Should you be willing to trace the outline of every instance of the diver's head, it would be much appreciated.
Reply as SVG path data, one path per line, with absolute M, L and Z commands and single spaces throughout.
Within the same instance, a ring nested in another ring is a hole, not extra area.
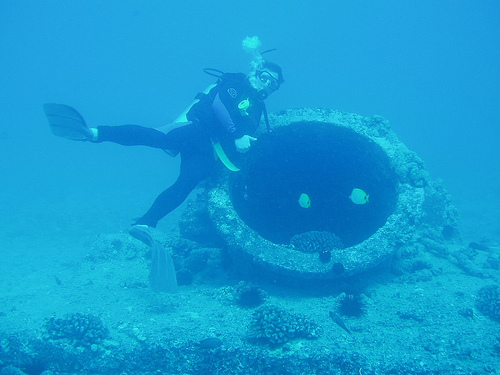
M 258 69 L 254 70 L 249 74 L 248 79 L 253 88 L 255 88 L 259 93 L 262 99 L 267 98 L 270 94 L 279 89 L 284 80 L 281 67 L 274 63 L 267 61 L 263 61 L 260 65 Z

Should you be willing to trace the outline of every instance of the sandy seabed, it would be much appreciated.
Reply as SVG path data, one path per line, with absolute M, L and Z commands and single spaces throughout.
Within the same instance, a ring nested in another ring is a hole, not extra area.
M 149 256 L 147 247 L 127 235 L 125 222 L 109 222 L 103 214 L 99 220 L 108 225 L 86 224 L 83 230 L 63 219 L 58 223 L 38 219 L 24 220 L 21 211 L 18 217 L 3 226 L 0 273 L 0 374 L 80 373 L 251 374 L 496 374 L 500 373 L 500 322 L 483 315 L 477 308 L 476 301 L 479 288 L 500 283 L 499 270 L 485 269 L 482 275 L 471 275 L 450 258 L 441 258 L 427 252 L 420 257 L 425 266 L 397 275 L 389 266 L 353 281 L 361 286 L 366 312 L 358 317 L 343 316 L 351 336 L 331 320 L 329 311 L 334 310 L 342 287 L 332 289 L 290 288 L 251 280 L 268 293 L 265 303 L 305 316 L 322 328 L 318 339 L 298 339 L 277 347 L 249 340 L 249 328 L 255 309 L 241 307 L 235 298 L 236 286 L 243 280 L 230 269 L 205 261 L 190 285 L 181 285 L 176 295 L 157 292 L 148 287 Z M 88 346 L 48 336 L 47 323 L 51 319 L 63 318 L 76 313 L 98 316 L 109 334 L 96 344 Z M 467 234 L 463 246 L 474 240 L 486 244 L 484 249 L 475 251 L 473 261 L 480 269 L 491 255 L 498 257 L 500 246 L 496 233 L 475 229 L 474 223 L 462 218 L 461 225 Z M 164 239 L 179 237 L 175 217 L 161 225 L 158 231 Z M 208 338 L 218 338 L 215 347 L 200 347 L 199 342 Z

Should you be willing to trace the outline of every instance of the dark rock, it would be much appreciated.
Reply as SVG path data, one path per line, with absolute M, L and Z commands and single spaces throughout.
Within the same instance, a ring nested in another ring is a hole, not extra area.
M 340 274 L 344 273 L 345 269 L 343 265 L 344 264 L 338 263 L 334 263 L 332 267 L 332 270 L 335 275 L 342 275 Z

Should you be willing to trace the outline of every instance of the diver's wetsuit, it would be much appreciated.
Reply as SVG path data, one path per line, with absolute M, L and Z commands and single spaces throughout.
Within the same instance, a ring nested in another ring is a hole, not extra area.
M 108 141 L 127 146 L 140 145 L 167 150 L 180 151 L 181 159 L 180 173 L 175 183 L 164 191 L 157 197 L 152 206 L 136 223 L 156 227 L 158 221 L 181 204 L 198 183 L 207 178 L 213 170 L 216 162 L 213 149 L 212 142 L 220 141 L 228 157 L 232 160 L 237 156 L 234 140 L 246 135 L 253 134 L 258 127 L 264 106 L 263 100 L 259 100 L 258 91 L 251 87 L 244 74 L 224 74 L 215 87 L 210 90 L 208 94 L 198 94 L 199 101 L 189 110 L 186 117 L 192 123 L 174 129 L 166 133 L 150 128 L 134 125 L 112 126 L 98 126 L 98 142 Z M 239 111 L 238 104 L 247 98 L 251 106 L 245 111 Z

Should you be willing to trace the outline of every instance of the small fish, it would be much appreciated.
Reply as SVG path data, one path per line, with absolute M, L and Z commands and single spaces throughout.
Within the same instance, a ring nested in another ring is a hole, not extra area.
M 212 337 L 199 341 L 201 342 L 195 343 L 195 346 L 197 346 L 203 349 L 214 349 L 222 345 L 222 341 L 218 338 Z
M 340 316 L 332 311 L 329 311 L 329 314 L 333 321 L 339 326 L 343 329 L 350 335 L 352 335 L 351 331 L 349 330 Z
M 362 189 L 356 188 L 354 188 L 351 193 L 349 197 L 354 204 L 358 204 L 359 205 L 364 204 L 369 202 L 369 195 L 365 193 Z
M 308 208 L 311 206 L 311 202 L 309 197 L 307 194 L 303 193 L 302 193 L 299 198 L 298 202 L 301 207 L 304 208 Z
M 54 278 L 57 284 L 58 285 L 62 285 L 62 281 L 55 275 L 53 275 Z

